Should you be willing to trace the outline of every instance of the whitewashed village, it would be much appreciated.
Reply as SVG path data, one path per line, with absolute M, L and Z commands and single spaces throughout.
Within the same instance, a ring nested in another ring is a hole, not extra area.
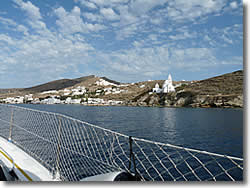
M 129 93 L 128 86 L 133 86 L 142 89 L 146 87 L 145 84 L 137 84 L 133 83 L 127 84 L 118 84 L 112 83 L 101 78 L 93 84 L 98 88 L 90 91 L 90 89 L 84 86 L 78 86 L 64 89 L 60 90 L 50 90 L 39 93 L 39 96 L 46 96 L 44 97 L 35 97 L 34 94 L 27 94 L 23 96 L 9 97 L 1 99 L 0 100 L 1 103 L 16 104 L 28 103 L 35 104 L 71 104 L 94 105 L 121 105 L 125 102 L 122 100 L 111 100 L 113 99 L 105 100 L 99 96 L 110 96 L 120 94 Z M 172 82 L 172 78 L 169 73 L 168 79 L 164 83 L 161 89 L 158 82 L 148 93 L 151 95 L 155 93 L 157 94 L 164 93 L 175 92 L 175 88 L 181 85 L 179 84 L 174 86 Z M 152 80 L 147 81 L 151 82 Z M 97 87 L 100 86 L 100 88 Z
M 92 106 L 118 106 L 122 105 L 127 106 L 140 106 L 179 107 L 224 108 L 242 108 L 243 106 L 242 82 L 243 78 L 243 71 L 237 71 L 199 81 L 173 81 L 171 75 L 169 74 L 166 80 L 151 80 L 134 83 L 120 83 L 104 77 L 98 77 L 94 75 L 73 79 L 58 80 L 50 82 L 30 88 L 26 88 L 17 90 L 2 90 L 2 94 L 0 96 L 0 103 L 17 104 L 27 103 L 32 104 L 78 104 Z M 229 82 L 225 82 L 225 80 L 232 80 Z

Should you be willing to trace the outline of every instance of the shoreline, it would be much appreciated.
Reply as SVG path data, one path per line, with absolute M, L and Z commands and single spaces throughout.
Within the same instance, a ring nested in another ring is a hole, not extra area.
M 112 107 L 144 107 L 162 108 L 180 108 L 201 109 L 240 109 L 244 110 L 244 107 L 236 107 L 232 106 L 218 107 L 196 106 L 195 107 L 189 106 L 172 106 L 154 105 L 124 105 L 120 104 L 118 105 L 114 105 L 96 104 L 87 104 L 89 105 L 83 104 L 63 104 L 65 103 L 59 104 L 42 104 L 24 103 L 7 103 L 5 104 L 16 105 L 22 104 L 21 105 L 25 104 L 38 105 L 74 105 L 89 106 Z M 4 104 L 6 103 L 2 103 L 0 104 Z

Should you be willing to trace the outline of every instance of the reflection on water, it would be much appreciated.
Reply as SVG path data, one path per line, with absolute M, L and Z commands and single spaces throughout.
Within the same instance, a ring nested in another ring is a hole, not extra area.
M 167 138 L 171 138 L 173 141 L 176 140 L 176 135 L 177 137 L 176 132 L 177 134 L 176 127 L 176 119 L 177 111 L 179 111 L 174 108 L 166 109 L 165 107 L 163 111 L 162 109 L 162 115 L 163 113 L 162 119 L 163 117 L 162 122 L 163 125 L 167 131 L 164 132 Z M 169 142 L 171 142 L 170 140 Z
M 63 114 L 109 129 L 128 135 L 160 142 L 173 144 L 213 152 L 242 157 L 243 149 L 243 109 L 216 109 L 184 108 L 162 108 L 140 107 L 101 107 L 93 106 L 71 105 L 36 105 L 22 104 L 21 106 L 47 111 L 55 112 Z

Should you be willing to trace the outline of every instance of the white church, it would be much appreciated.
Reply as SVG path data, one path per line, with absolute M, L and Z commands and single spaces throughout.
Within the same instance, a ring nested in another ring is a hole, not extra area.
M 157 82 L 154 88 L 153 87 L 153 92 L 156 93 L 164 93 L 175 92 L 175 89 L 172 83 L 172 78 L 170 74 L 169 73 L 168 80 L 165 81 L 162 88 L 160 88 L 158 83 Z

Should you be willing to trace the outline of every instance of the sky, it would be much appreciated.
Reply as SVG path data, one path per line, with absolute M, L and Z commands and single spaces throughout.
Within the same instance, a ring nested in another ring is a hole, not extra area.
M 54 80 L 66 78 L 74 78 L 91 75 L 104 76 L 117 81 L 127 83 L 151 80 L 166 80 L 170 73 L 174 81 L 185 80 L 199 80 L 243 69 L 243 4 L 241 0 L 28 0 L 1 0 L 0 11 L 0 88 L 18 88 L 29 87 Z

